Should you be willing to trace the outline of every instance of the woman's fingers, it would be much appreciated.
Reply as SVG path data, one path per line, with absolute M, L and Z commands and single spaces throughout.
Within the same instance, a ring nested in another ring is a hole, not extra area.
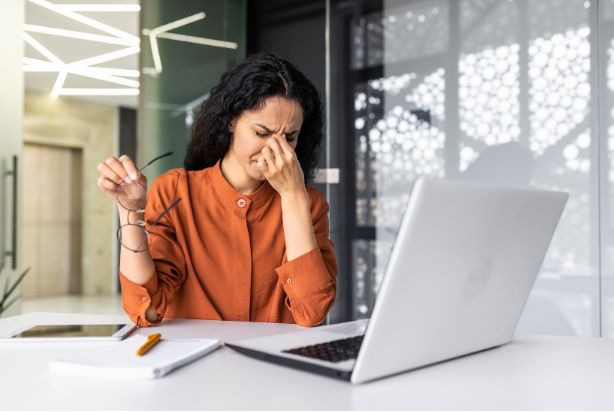
M 98 186 L 104 191 L 110 192 L 114 192 L 117 190 L 118 184 L 117 184 L 113 181 L 101 175 L 98 179 Z
M 257 162 L 257 167 L 266 175 L 268 175 L 268 167 L 264 158 L 265 157 L 261 155 L 258 159 Z
M 107 178 L 113 181 L 117 184 L 121 184 L 123 180 L 123 176 L 119 173 L 107 163 L 108 159 L 104 162 L 99 163 L 97 169 L 103 177 Z
M 275 138 L 269 141 L 269 146 L 272 151 L 274 155 L 274 159 L 277 169 L 281 169 L 283 167 L 284 161 L 283 153 L 277 138 L 276 136 Z
M 110 157 L 103 162 L 99 163 L 97 168 L 100 174 L 97 184 L 101 190 L 108 196 L 115 199 L 123 206 L 142 203 L 146 196 L 147 180 L 138 170 L 130 157 L 123 155 L 118 159 L 114 157 Z M 136 175 L 136 179 L 131 179 L 130 174 Z
M 133 161 L 130 157 L 126 155 L 122 155 L 119 159 L 130 180 L 130 183 L 134 183 L 142 189 L 146 190 L 147 186 L 147 180 L 145 176 L 140 172 Z
M 286 140 L 287 139 L 277 138 L 278 142 L 281 148 L 286 159 L 290 160 L 294 157 L 295 151 Z
M 123 167 L 123 168 L 132 181 L 136 181 L 138 178 L 139 171 L 130 157 L 126 155 L 123 155 L 118 159 Z
M 103 175 L 119 184 L 122 181 L 129 184 L 133 182 L 142 180 L 140 177 L 141 175 L 131 158 L 127 155 L 123 155 L 118 159 L 114 157 L 110 157 L 98 165 L 98 171 Z
M 267 146 L 262 149 L 262 155 L 268 166 L 269 172 L 270 173 L 274 173 L 277 169 L 275 161 L 273 157 L 273 153 L 271 149 Z
M 124 166 L 120 160 L 114 157 L 109 157 L 105 162 L 105 164 L 111 168 L 123 181 L 127 183 L 131 183 L 132 181 L 128 175 L 128 174 Z

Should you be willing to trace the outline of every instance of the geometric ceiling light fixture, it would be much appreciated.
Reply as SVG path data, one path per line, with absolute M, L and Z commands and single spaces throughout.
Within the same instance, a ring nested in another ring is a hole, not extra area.
M 77 11 L 94 12 L 139 12 L 140 6 L 136 4 L 55 4 L 45 0 L 29 0 L 30 2 L 57 14 L 63 16 L 105 34 L 100 34 L 39 25 L 25 24 L 23 35 L 25 41 L 47 60 L 25 57 L 23 70 L 27 72 L 51 72 L 57 74 L 51 94 L 55 97 L 62 95 L 93 95 L 116 96 L 139 95 L 139 82 L 133 78 L 138 78 L 139 74 L 138 70 L 104 67 L 97 67 L 97 65 L 133 55 L 138 54 L 140 50 L 140 38 L 95 19 L 77 13 Z M 65 62 L 34 37 L 33 33 L 76 39 L 84 41 L 117 45 L 123 47 L 116 50 L 69 62 Z M 64 84 L 68 75 L 76 75 L 107 82 L 112 84 L 126 86 L 121 88 L 65 88 Z
M 143 29 L 141 33 L 149 38 L 154 67 L 145 67 L 143 70 L 145 74 L 156 75 L 162 72 L 162 65 L 161 58 L 158 47 L 157 39 L 162 38 L 177 41 L 217 47 L 233 49 L 238 49 L 238 44 L 234 42 L 218 40 L 209 38 L 170 33 L 171 30 L 187 25 L 205 18 L 205 12 L 201 12 L 151 29 Z

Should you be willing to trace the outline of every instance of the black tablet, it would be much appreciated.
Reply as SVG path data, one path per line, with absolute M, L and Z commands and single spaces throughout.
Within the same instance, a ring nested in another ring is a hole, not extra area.
M 138 326 L 131 323 L 87 324 L 82 324 L 51 324 L 29 325 L 5 335 L 0 335 L 0 341 L 77 341 L 107 341 L 120 340 L 131 334 Z

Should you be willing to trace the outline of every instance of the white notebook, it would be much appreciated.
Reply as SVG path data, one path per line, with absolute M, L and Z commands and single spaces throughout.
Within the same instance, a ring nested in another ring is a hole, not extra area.
M 164 337 L 142 356 L 137 356 L 136 352 L 147 340 L 147 336 L 139 335 L 134 335 L 121 341 L 104 346 L 96 345 L 90 353 L 56 359 L 50 362 L 50 370 L 54 373 L 72 373 L 97 377 L 106 377 L 124 379 L 146 379 L 159 378 L 180 367 L 196 360 L 215 350 L 221 345 L 221 341 L 213 339 L 164 339 Z

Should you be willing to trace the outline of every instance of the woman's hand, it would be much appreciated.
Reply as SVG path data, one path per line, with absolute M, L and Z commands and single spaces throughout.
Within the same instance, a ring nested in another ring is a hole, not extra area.
M 303 172 L 294 150 L 285 139 L 275 135 L 267 142 L 267 146 L 262 149 L 261 153 L 262 155 L 258 161 L 257 165 L 259 169 L 270 184 L 281 196 L 299 193 L 305 193 L 305 185 Z
M 144 209 L 146 201 L 147 180 L 145 176 L 140 173 L 130 157 L 123 155 L 118 158 L 110 157 L 103 162 L 98 164 L 97 169 L 100 173 L 97 183 L 101 191 L 108 197 L 118 202 L 118 206 L 134 210 Z

